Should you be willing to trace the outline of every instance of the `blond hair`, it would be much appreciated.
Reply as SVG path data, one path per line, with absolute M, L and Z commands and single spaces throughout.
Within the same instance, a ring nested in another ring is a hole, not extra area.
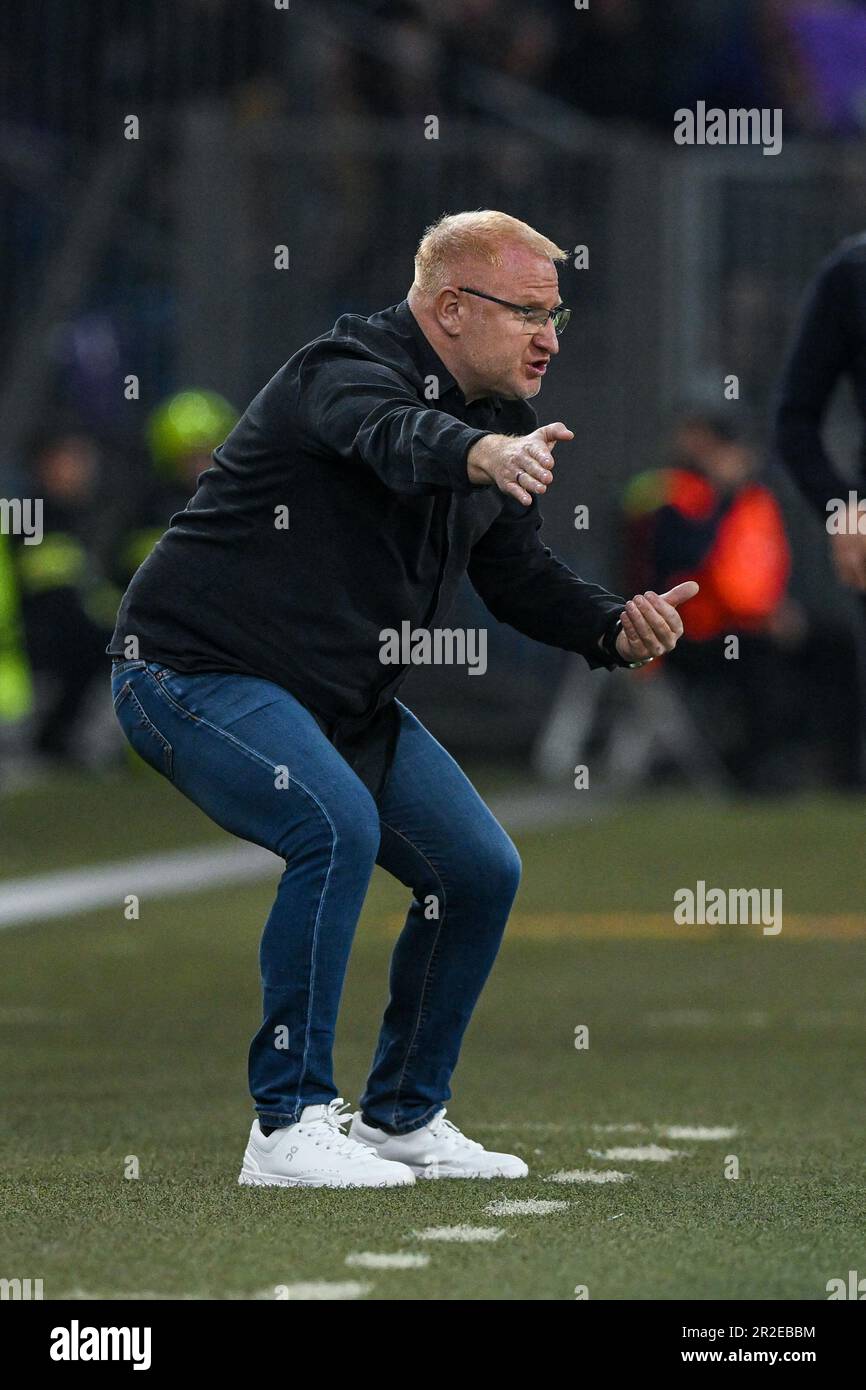
M 503 212 L 492 210 L 477 210 L 455 214 L 445 214 L 426 229 L 419 243 L 415 257 L 415 286 L 424 296 L 433 297 L 449 280 L 458 263 L 468 258 L 474 258 L 497 269 L 503 265 L 503 244 L 519 245 L 556 262 L 567 259 L 568 253 L 527 224 Z

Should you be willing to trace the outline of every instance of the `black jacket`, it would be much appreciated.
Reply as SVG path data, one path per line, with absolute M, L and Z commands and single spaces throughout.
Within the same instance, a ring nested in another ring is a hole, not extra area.
M 823 264 L 808 290 L 782 375 L 775 405 L 775 448 L 813 508 L 826 523 L 828 499 L 848 497 L 849 485 L 835 468 L 822 442 L 822 427 L 831 398 L 843 375 L 850 380 L 858 412 L 864 425 L 860 454 L 861 487 L 866 468 L 866 255 L 866 235 L 845 240 Z
M 198 480 L 195 493 L 136 572 L 122 601 L 108 653 L 121 657 L 128 637 L 138 637 L 138 656 L 185 672 L 224 671 L 262 676 L 284 687 L 307 707 L 374 794 L 382 789 L 398 724 L 393 700 L 409 667 L 381 664 L 382 630 L 441 626 L 464 572 L 494 616 L 537 640 L 582 654 L 592 667 L 622 664 L 597 646 L 602 635 L 610 642 L 624 600 L 582 580 L 551 555 L 538 536 L 541 520 L 536 501 L 526 508 L 490 484 L 472 485 L 467 478 L 466 453 L 485 433 L 526 434 L 538 425 L 529 403 L 490 397 L 469 404 L 404 302 L 369 317 L 343 315 L 331 330 L 297 352 L 258 394 Z

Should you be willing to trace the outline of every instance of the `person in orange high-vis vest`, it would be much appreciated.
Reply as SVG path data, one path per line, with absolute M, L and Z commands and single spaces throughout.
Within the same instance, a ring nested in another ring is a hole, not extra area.
M 780 506 L 768 487 L 756 479 L 753 453 L 726 419 L 698 411 L 682 416 L 674 430 L 674 465 L 641 473 L 631 480 L 624 497 L 630 587 L 662 591 L 687 575 L 699 581 L 699 593 L 690 603 L 687 633 L 675 660 L 666 667 L 696 689 L 683 691 L 734 776 L 745 786 L 769 787 L 775 776 L 766 770 L 768 761 L 780 763 L 786 729 L 791 734 L 797 723 L 793 706 L 785 712 L 785 643 L 801 640 L 804 620 L 787 594 L 792 555 Z
M 710 479 L 685 468 L 668 468 L 634 479 L 627 495 L 626 511 L 633 526 L 649 516 L 652 523 L 652 554 L 632 555 L 652 570 L 651 582 L 643 587 L 668 586 L 679 581 L 675 566 L 700 549 L 702 555 L 689 564 L 688 571 L 700 584 L 700 592 L 690 603 L 688 639 L 699 642 L 723 633 L 765 630 L 785 598 L 791 567 L 791 557 L 783 516 L 775 497 L 760 483 L 748 481 L 734 493 L 720 490 Z

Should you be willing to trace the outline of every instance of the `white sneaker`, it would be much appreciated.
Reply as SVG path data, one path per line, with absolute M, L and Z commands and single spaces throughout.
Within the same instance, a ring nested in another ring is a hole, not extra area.
M 528 1166 L 517 1156 L 484 1150 L 481 1144 L 468 1138 L 451 1122 L 446 1120 L 444 1108 L 426 1126 L 406 1134 L 394 1136 L 364 1123 L 359 1112 L 353 1116 L 349 1133 L 350 1137 L 374 1148 L 380 1156 L 406 1166 L 419 1178 L 522 1178 L 528 1176 Z
M 348 1109 L 341 1097 L 327 1104 L 306 1106 L 298 1123 L 274 1130 L 269 1136 L 263 1135 L 258 1118 L 253 1121 L 238 1181 L 240 1185 L 262 1186 L 351 1188 L 358 1187 L 388 1187 L 414 1184 L 414 1176 L 408 1167 L 380 1156 L 373 1148 L 344 1134 L 341 1128 L 351 1117 L 341 1111 Z

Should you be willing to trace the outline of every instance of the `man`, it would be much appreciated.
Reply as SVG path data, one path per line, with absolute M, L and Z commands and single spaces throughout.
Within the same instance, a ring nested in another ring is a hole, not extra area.
M 850 379 L 858 414 L 866 425 L 866 235 L 846 239 L 824 262 L 808 290 L 777 393 L 775 416 L 775 448 L 825 527 L 836 509 L 827 507 L 833 500 L 848 501 L 850 489 L 822 444 L 822 427 L 832 397 L 843 376 Z M 847 524 L 830 531 L 831 556 L 839 582 L 861 594 L 866 594 L 866 527 L 855 502 L 847 517 Z M 861 493 L 866 491 L 866 432 L 860 450 Z
M 540 542 L 537 499 L 552 484 L 555 445 L 574 436 L 561 422 L 538 428 L 532 406 L 569 314 L 559 302 L 556 264 L 566 253 L 524 223 L 490 210 L 444 217 L 423 235 L 408 299 L 367 319 L 351 314 L 293 356 L 254 400 L 199 479 L 196 493 L 137 572 L 124 598 L 109 652 L 119 660 L 111 679 L 119 722 L 140 754 L 221 826 L 282 856 L 287 864 L 262 938 L 263 1022 L 250 1049 L 249 1079 L 256 1110 L 239 1182 L 258 1185 L 396 1186 L 425 1177 L 521 1177 L 528 1169 L 517 1156 L 486 1152 L 443 1117 L 461 1040 L 498 949 L 520 875 L 517 851 L 453 760 L 396 696 L 407 669 L 381 659 L 387 632 L 432 628 L 445 618 L 464 572 L 494 615 L 532 637 L 582 654 L 592 667 L 639 664 L 673 648 L 683 628 L 675 607 L 697 589 L 688 582 L 666 596 L 639 596 L 630 604 L 574 575 Z M 348 1135 L 331 1073 L 334 1027 L 353 933 L 376 861 L 411 889 L 414 897 L 393 955 L 388 1003 L 370 1076 Z
M 844 240 L 823 263 L 809 287 L 779 383 L 775 407 L 775 449 L 829 534 L 832 563 L 839 582 L 859 596 L 863 613 L 866 617 L 866 517 L 862 499 L 866 496 L 866 430 L 859 449 L 858 492 L 841 475 L 823 444 L 822 429 L 830 402 L 842 378 L 848 378 L 859 417 L 866 426 L 866 233 Z M 866 643 L 859 643 L 859 778 L 866 779 Z

